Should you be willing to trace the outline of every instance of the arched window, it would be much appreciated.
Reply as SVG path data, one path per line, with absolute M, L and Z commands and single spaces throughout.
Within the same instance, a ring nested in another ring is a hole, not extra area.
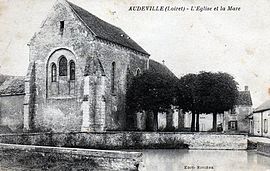
M 51 80 L 52 82 L 56 82 L 56 64 L 54 63 L 52 63 L 51 68 Z
M 63 56 L 61 56 L 59 62 L 59 76 L 67 76 L 67 59 Z
M 111 77 L 111 92 L 114 93 L 115 89 L 115 62 L 112 63 Z
M 139 76 L 141 74 L 141 70 L 138 68 L 136 72 L 136 76 Z
M 75 64 L 73 60 L 71 60 L 70 63 L 70 80 L 75 80 Z

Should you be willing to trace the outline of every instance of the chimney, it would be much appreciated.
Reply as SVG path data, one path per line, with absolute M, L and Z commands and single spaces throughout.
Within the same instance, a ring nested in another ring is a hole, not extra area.
M 244 87 L 245 91 L 248 91 L 248 86 L 246 86 Z
M 162 60 L 163 65 L 165 65 L 165 60 Z

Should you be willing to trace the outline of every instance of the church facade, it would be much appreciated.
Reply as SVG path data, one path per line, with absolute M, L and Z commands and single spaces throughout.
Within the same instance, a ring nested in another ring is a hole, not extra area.
M 50 131 L 59 132 L 82 131 L 93 131 L 122 130 L 126 128 L 125 97 L 126 89 L 129 81 L 133 76 L 141 73 L 149 68 L 149 54 L 135 42 L 122 30 L 102 20 L 83 9 L 65 0 L 61 0 L 56 2 L 43 23 L 40 29 L 32 38 L 29 43 L 29 65 L 27 75 L 25 79 L 25 93 L 23 111 L 23 127 L 24 131 Z

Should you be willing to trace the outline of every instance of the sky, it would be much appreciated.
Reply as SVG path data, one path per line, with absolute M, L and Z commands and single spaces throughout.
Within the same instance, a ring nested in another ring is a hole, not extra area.
M 270 16 L 269 12 L 270 6 L 270 1 L 266 0 L 237 0 L 208 0 L 204 1 L 196 0 L 97 0 L 70 0 L 70 1 L 106 21 L 123 29 L 126 33 L 149 53 L 151 54 L 150 58 L 160 62 L 164 60 L 166 65 L 176 76 L 180 77 L 188 73 L 198 73 L 199 71 L 226 72 L 232 75 L 239 84 L 239 90 L 242 90 L 246 84 L 251 92 L 253 103 L 255 108 L 269 98 L 268 90 L 270 87 Z M 0 0 L 0 73 L 12 75 L 26 75 L 28 65 L 29 51 L 27 44 L 31 38 L 40 28 L 42 22 L 55 2 L 55 0 Z M 229 6 L 240 7 L 240 11 L 172 11 L 168 12 L 154 11 L 129 11 L 130 6 L 148 6 L 157 6 L 184 7 L 189 8 L 192 6 L 225 7 Z

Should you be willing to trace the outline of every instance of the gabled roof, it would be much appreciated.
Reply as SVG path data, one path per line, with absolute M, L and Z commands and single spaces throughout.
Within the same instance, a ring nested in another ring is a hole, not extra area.
M 270 100 L 268 100 L 263 103 L 258 107 L 254 110 L 254 113 L 258 112 L 262 112 L 268 110 L 270 110 Z
M 239 91 L 239 95 L 237 100 L 236 105 L 243 105 L 252 106 L 252 101 L 250 91 Z
M 130 49 L 140 52 L 144 54 L 149 55 L 147 52 L 134 41 L 121 29 L 104 21 L 80 7 L 72 3 L 67 1 L 67 2 L 73 10 L 79 17 L 87 26 L 94 35 L 99 38 L 105 40 L 115 43 Z
M 25 91 L 24 84 L 24 77 L 20 76 L 15 76 L 1 75 L 0 73 L 0 96 L 9 95 L 15 95 L 24 94 L 24 89 Z
M 166 65 L 160 63 L 151 59 L 149 61 L 149 71 L 162 74 L 169 77 L 174 79 L 178 79 L 173 72 L 169 70 L 166 66 Z

